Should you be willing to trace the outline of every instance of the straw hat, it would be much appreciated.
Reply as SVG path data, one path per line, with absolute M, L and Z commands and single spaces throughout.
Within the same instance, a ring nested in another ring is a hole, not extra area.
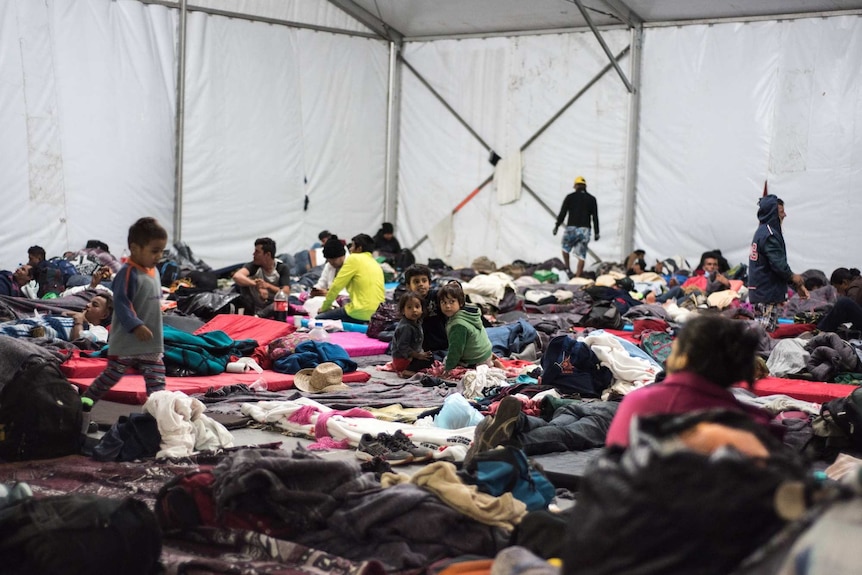
M 324 362 L 313 368 L 302 369 L 295 375 L 294 382 L 295 387 L 303 392 L 312 393 L 326 393 L 330 392 L 347 390 L 350 388 L 342 383 L 343 371 L 341 367 L 335 363 L 331 362 Z

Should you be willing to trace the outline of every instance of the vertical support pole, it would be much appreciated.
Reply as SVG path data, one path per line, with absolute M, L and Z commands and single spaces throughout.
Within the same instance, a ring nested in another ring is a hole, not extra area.
M 178 40 L 177 68 L 176 113 L 175 156 L 175 188 L 173 234 L 173 240 L 177 242 L 182 240 L 183 177 L 184 147 L 184 114 L 185 92 L 186 48 L 187 14 L 187 0 L 182 0 L 180 5 Z
M 400 43 L 390 42 L 387 117 L 384 205 L 383 221 L 395 223 L 397 219 L 397 202 L 399 154 L 401 103 L 401 82 L 402 66 L 399 54 L 401 47 Z
M 624 197 L 622 250 L 620 261 L 624 261 L 625 257 L 633 251 L 634 222 L 637 204 L 636 191 L 639 137 L 640 87 L 642 54 L 643 32 L 642 24 L 630 29 L 631 39 L 630 45 L 631 49 L 630 73 L 633 88 L 629 95 L 629 111 L 627 141 L 626 168 Z

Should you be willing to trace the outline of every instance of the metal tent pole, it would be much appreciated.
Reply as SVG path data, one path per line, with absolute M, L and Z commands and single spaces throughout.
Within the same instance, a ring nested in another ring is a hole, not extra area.
M 623 229 L 621 262 L 633 249 L 634 221 L 637 207 L 636 199 L 639 135 L 640 89 L 642 54 L 643 29 L 640 25 L 631 29 L 631 44 L 632 50 L 630 63 L 632 83 L 634 88 L 629 97 L 629 112 L 627 136 L 627 148 L 624 205 L 627 209 L 623 209 Z
M 182 241 L 183 174 L 184 150 L 184 112 L 185 90 L 186 46 L 187 18 L 187 0 L 182 0 L 180 8 L 178 51 L 176 106 L 175 169 L 175 187 L 173 233 L 174 242 Z
M 401 45 L 395 42 L 390 42 L 389 77 L 387 113 L 386 158 L 384 190 L 384 221 L 393 222 L 397 221 L 397 192 L 400 145 L 401 87 L 402 68 L 399 58 Z

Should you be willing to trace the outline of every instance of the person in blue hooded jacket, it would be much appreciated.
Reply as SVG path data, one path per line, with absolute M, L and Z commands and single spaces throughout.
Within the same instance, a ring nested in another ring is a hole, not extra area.
M 788 285 L 793 285 L 801 299 L 807 299 L 808 293 L 801 275 L 793 273 L 787 261 L 786 247 L 782 232 L 782 224 L 786 215 L 783 201 L 773 194 L 766 194 L 759 200 L 758 219 L 760 223 L 753 237 L 749 257 L 748 298 L 750 303 L 754 305 L 756 319 L 770 332 L 775 330 L 781 306 L 785 303 Z

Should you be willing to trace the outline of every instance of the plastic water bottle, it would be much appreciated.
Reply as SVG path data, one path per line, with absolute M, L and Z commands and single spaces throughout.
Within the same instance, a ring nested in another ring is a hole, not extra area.
M 274 319 L 277 321 L 285 322 L 287 318 L 287 297 L 283 290 L 279 289 L 275 295 L 273 302 L 274 310 Z
M 315 341 L 324 342 L 329 340 L 328 334 L 324 328 L 322 321 L 315 321 L 313 324 L 313 329 L 309 333 L 309 338 Z

